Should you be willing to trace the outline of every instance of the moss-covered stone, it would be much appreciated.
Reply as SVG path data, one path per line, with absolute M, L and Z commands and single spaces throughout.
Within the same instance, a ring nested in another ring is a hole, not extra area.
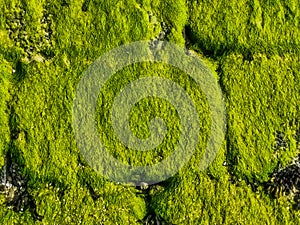
M 283 195 L 276 198 L 264 186 L 271 181 L 269 176 L 277 169 L 288 165 L 293 158 L 299 154 L 299 123 L 300 113 L 298 103 L 300 90 L 299 45 L 299 9 L 297 1 L 210 1 L 132 0 L 128 1 L 84 0 L 43 1 L 0 0 L 0 49 L 0 168 L 5 164 L 5 157 L 9 156 L 20 172 L 20 176 L 26 181 L 26 193 L 21 199 L 30 198 L 33 203 L 22 211 L 10 206 L 4 193 L 0 194 L 0 224 L 144 224 L 160 220 L 164 223 L 179 224 L 299 224 L 299 210 L 292 208 L 296 200 Z M 139 190 L 131 186 L 123 186 L 104 179 L 87 165 L 76 145 L 72 125 L 72 105 L 77 85 L 85 70 L 101 55 L 118 46 L 138 40 L 153 40 L 154 44 L 161 40 L 167 40 L 186 47 L 187 54 L 202 57 L 221 85 L 227 108 L 227 135 L 217 157 L 206 171 L 198 172 L 198 165 L 207 142 L 210 130 L 210 117 L 208 103 L 202 91 L 196 88 L 196 83 L 181 71 L 170 66 L 151 63 L 143 63 L 127 67 L 115 74 L 99 95 L 97 113 L 98 130 L 109 150 L 118 160 L 135 165 L 153 164 L 170 155 L 180 133 L 180 122 L 176 110 L 165 101 L 155 98 L 144 99 L 132 109 L 131 128 L 138 137 L 146 137 L 150 134 L 146 121 L 156 116 L 161 116 L 169 126 L 169 133 L 163 145 L 153 151 L 140 153 L 130 151 L 118 141 L 111 128 L 107 113 L 117 92 L 134 79 L 145 76 L 159 76 L 171 79 L 183 87 L 195 102 L 201 121 L 201 140 L 191 160 L 173 177 L 159 184 Z

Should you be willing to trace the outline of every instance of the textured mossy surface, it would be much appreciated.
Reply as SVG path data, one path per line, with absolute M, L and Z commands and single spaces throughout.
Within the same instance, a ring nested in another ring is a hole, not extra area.
M 268 1 L 195 1 L 169 0 L 153 1 L 59 0 L 55 1 L 35 0 L 0 0 L 0 167 L 4 165 L 8 154 L 17 165 L 26 182 L 26 189 L 33 203 L 16 206 L 23 198 L 10 207 L 6 194 L 0 194 L 0 224 L 146 224 L 151 216 L 161 220 L 166 224 L 300 224 L 299 213 L 292 196 L 283 194 L 276 197 L 269 192 L 267 185 L 273 172 L 287 165 L 299 154 L 300 126 L 300 55 L 299 45 L 300 37 L 300 14 L 299 1 L 272 0 Z M 210 127 L 210 116 L 208 104 L 204 94 L 186 74 L 171 66 L 155 63 L 142 63 L 127 67 L 117 73 L 109 81 L 99 96 L 97 111 L 97 123 L 99 134 L 112 154 L 119 160 L 134 165 L 142 165 L 155 163 L 168 156 L 172 151 L 180 133 L 180 121 L 175 109 L 168 102 L 155 98 L 146 98 L 132 109 L 131 130 L 139 137 L 148 137 L 147 121 L 156 116 L 163 118 L 170 129 L 165 142 L 155 150 L 143 153 L 130 151 L 117 140 L 107 116 L 115 94 L 131 81 L 144 76 L 159 76 L 171 79 L 183 87 L 195 103 L 201 122 L 201 138 L 192 159 L 173 177 L 146 190 L 111 182 L 95 172 L 84 160 L 76 146 L 72 124 L 72 105 L 77 85 L 86 69 L 101 55 L 118 46 L 135 41 L 152 39 L 166 40 L 188 48 L 204 60 L 218 79 L 223 92 L 227 111 L 227 128 L 226 137 L 217 157 L 207 170 L 198 172 L 198 165 L 209 137 Z

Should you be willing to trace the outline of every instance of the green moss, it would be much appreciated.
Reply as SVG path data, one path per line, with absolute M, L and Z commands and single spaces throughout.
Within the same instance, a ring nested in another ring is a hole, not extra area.
M 39 188 L 34 191 L 34 195 L 37 202 L 37 210 L 39 214 L 44 215 L 43 221 L 48 221 L 48 223 L 77 224 L 83 223 L 84 224 L 93 224 L 97 223 L 112 224 L 120 223 L 118 221 L 125 221 L 131 224 L 137 224 L 137 219 L 143 218 L 145 213 L 145 204 L 142 198 L 136 197 L 134 192 L 126 190 L 126 188 L 120 186 L 116 186 L 112 184 L 102 184 L 101 189 L 97 189 L 97 199 L 93 199 L 88 189 L 79 184 L 74 182 L 72 187 L 65 189 L 61 189 L 53 184 L 51 186 L 47 185 Z
M 269 199 L 260 188 L 254 193 L 250 186 L 243 181 L 233 184 L 229 182 L 230 176 L 228 175 L 223 176 L 221 180 L 218 181 L 210 179 L 206 174 L 186 174 L 185 179 L 180 179 L 180 181 L 155 195 L 152 200 L 152 208 L 160 215 L 172 223 L 177 224 L 285 224 L 286 220 L 296 224 L 299 223 L 298 212 L 292 214 L 289 208 L 291 205 L 286 202 L 279 202 Z
M 130 122 L 132 132 L 141 138 L 147 138 L 150 134 L 147 123 L 156 116 L 164 120 L 168 128 L 165 138 L 159 146 L 149 151 L 137 151 L 129 148 L 119 141 L 112 127 L 110 116 L 111 110 L 116 93 L 120 92 L 128 83 L 140 78 L 149 76 L 169 78 L 185 89 L 195 104 L 199 114 L 199 118 L 202 123 L 201 132 L 202 134 L 200 138 L 205 141 L 201 141 L 195 151 L 198 156 L 198 162 L 206 146 L 206 141 L 209 131 L 210 122 L 209 107 L 204 95 L 195 82 L 183 72 L 176 68 L 162 64 L 154 63 L 140 63 L 126 68 L 116 73 L 116 75 L 107 82 L 107 84 L 100 94 L 101 98 L 99 99 L 97 117 L 100 136 L 107 148 L 118 160 L 138 166 L 155 164 L 168 157 L 174 151 L 180 136 L 180 119 L 177 111 L 170 103 L 163 99 L 157 98 L 147 98 L 142 100 L 132 108 Z M 197 167 L 196 162 L 192 167 Z M 139 70 L 139 74 L 134 72 Z M 150 84 L 154 88 L 156 87 L 150 83 Z
M 299 28 L 299 18 L 300 12 L 297 1 L 284 1 L 280 0 L 270 1 L 258 1 L 254 0 L 248 1 L 205 1 L 190 0 L 188 4 L 189 8 L 189 22 L 191 39 L 194 41 L 194 47 L 205 52 L 216 56 L 226 54 L 229 52 L 238 52 L 242 54 L 257 53 L 264 53 L 268 55 L 277 54 L 283 54 L 286 52 L 299 53 L 299 39 L 300 35 Z
M 37 213 L 45 217 L 39 222 L 28 208 L 23 212 L 16 212 L 6 206 L 4 197 L 0 193 L 0 224 L 141 224 L 147 213 L 154 212 L 170 223 L 181 224 L 299 224 L 299 211 L 293 210 L 291 200 L 285 197 L 274 199 L 264 190 L 263 184 L 268 181 L 269 175 L 279 164 L 283 166 L 299 153 L 299 144 L 294 137 L 300 129 L 296 122 L 300 118 L 298 102 L 300 90 L 299 61 L 299 8 L 296 1 L 197 1 L 143 1 L 139 0 L 119 1 L 68 0 L 49 2 L 44 1 L 0 0 L 0 71 L 0 166 L 4 165 L 4 156 L 8 151 L 20 167 L 23 175 L 28 178 L 28 189 L 36 204 Z M 131 81 L 139 77 L 158 76 L 171 79 L 184 88 L 194 101 L 202 124 L 200 142 L 193 157 L 174 177 L 151 189 L 146 196 L 134 187 L 121 186 L 103 178 L 86 165 L 76 145 L 72 125 L 72 104 L 78 82 L 89 65 L 101 55 L 118 46 L 135 41 L 163 39 L 187 46 L 198 52 L 221 84 L 228 113 L 228 133 L 217 157 L 207 170 L 200 173 L 198 167 L 209 136 L 210 118 L 208 105 L 205 97 L 194 81 L 181 71 L 170 66 L 154 63 L 142 63 L 124 68 L 112 77 L 99 95 L 97 113 L 98 131 L 109 150 L 118 160 L 135 165 L 153 164 L 170 155 L 180 134 L 180 120 L 174 107 L 162 99 L 148 98 L 140 102 L 132 110 L 130 123 L 133 133 L 144 138 L 150 136 L 147 121 L 156 116 L 163 118 L 169 127 L 167 137 L 162 145 L 148 152 L 134 152 L 122 145 L 114 134 L 108 113 L 116 93 Z M 276 132 L 283 132 L 287 148 L 276 148 Z
M 250 62 L 244 61 L 242 55 L 231 55 L 224 58 L 221 62 L 220 70 L 222 74 L 222 82 L 227 103 L 228 121 L 228 138 L 230 145 L 227 156 L 232 164 L 232 168 L 239 177 L 246 177 L 250 180 L 256 179 L 262 181 L 267 181 L 268 174 L 272 172 L 277 164 L 286 165 L 291 158 L 296 156 L 299 151 L 296 146 L 294 136 L 297 130 L 292 124 L 295 119 L 299 117 L 299 110 L 297 104 L 299 97 L 299 56 L 287 54 L 282 57 L 275 56 L 268 58 L 263 55 L 254 55 L 254 60 Z M 286 149 L 274 150 L 274 146 L 277 131 L 285 133 L 285 137 L 289 144 Z
M 2 58 L 0 58 L 0 119 L 0 152 L 0 167 L 4 166 L 4 161 L 5 155 L 9 145 L 10 139 L 9 118 L 9 112 L 8 103 L 10 99 L 10 95 L 9 91 L 11 86 L 11 77 L 12 69 L 10 64 Z

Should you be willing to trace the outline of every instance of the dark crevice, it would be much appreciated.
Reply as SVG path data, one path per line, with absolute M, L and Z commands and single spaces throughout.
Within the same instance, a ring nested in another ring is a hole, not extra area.
M 215 60 L 219 60 L 219 58 L 230 55 L 230 54 L 235 53 L 241 54 L 243 57 L 243 61 L 247 61 L 250 62 L 254 60 L 254 53 L 249 49 L 248 48 L 229 45 L 221 44 L 217 45 L 211 42 L 210 40 L 206 39 L 199 39 L 196 34 L 192 29 L 190 25 L 186 25 L 184 29 L 183 34 L 185 41 L 186 48 L 187 50 L 192 49 L 197 52 L 197 51 L 202 53 L 205 57 L 207 57 L 211 58 Z
M 202 40 L 197 37 L 193 31 L 190 25 L 186 25 L 184 29 L 184 37 L 186 41 L 186 48 L 188 49 L 192 49 L 196 51 L 201 51 L 203 54 L 205 56 L 216 60 L 217 59 L 222 56 L 230 54 L 233 50 L 234 49 L 231 49 L 227 46 L 223 45 L 219 46 L 215 46 L 212 42 L 210 44 L 208 40 Z
M 171 185 L 173 185 L 174 181 L 175 178 L 172 177 L 164 181 L 158 183 L 150 184 L 143 182 L 138 183 L 140 184 L 136 184 L 136 188 L 138 191 L 138 195 L 139 195 L 143 198 L 144 198 L 146 205 L 147 213 L 143 220 L 139 221 L 140 222 L 145 225 L 173 225 L 166 221 L 159 215 L 156 213 L 154 208 L 152 204 L 152 196 L 161 191 L 167 188 Z
M 96 193 L 92 186 L 87 182 L 86 181 L 86 185 L 93 200 L 93 201 L 97 201 L 99 199 L 100 195 Z
M 78 181 L 79 179 L 80 184 L 88 190 L 90 195 L 93 200 L 94 201 L 96 201 L 102 196 L 98 193 L 97 193 L 94 187 L 98 185 L 96 184 L 94 179 L 88 171 L 86 169 L 90 166 L 82 159 L 81 155 L 78 155 L 78 165 L 79 169 L 77 173 Z M 96 175 L 98 174 L 93 174 Z
M 233 174 L 234 168 L 234 167 L 238 162 L 238 155 L 232 151 L 231 150 L 231 141 L 229 131 L 230 133 L 230 125 L 227 121 L 226 123 L 226 127 L 225 140 L 226 142 L 225 165 L 228 172 L 231 176 L 230 180 L 228 180 L 232 183 L 236 183 L 238 180 L 238 179 L 234 177 L 234 172 Z M 222 64 L 220 60 L 219 61 L 216 71 L 219 77 L 219 84 L 223 94 L 224 102 L 228 96 L 227 97 L 228 93 L 226 91 L 226 85 L 224 79 L 225 76 L 222 68 Z M 228 116 L 226 114 L 226 121 L 228 118 Z
M 151 204 L 152 202 L 152 195 L 150 192 L 154 189 L 155 189 L 159 186 L 164 186 L 168 185 L 166 181 L 156 184 L 152 185 L 148 185 L 148 184 L 142 182 L 139 186 L 135 187 L 140 191 L 140 193 L 144 198 L 146 203 L 147 213 L 146 215 L 141 222 L 142 224 L 147 225 L 172 225 L 164 220 L 161 216 L 157 215 Z
M 70 5 L 70 1 L 68 0 L 62 0 L 61 5 L 61 6 L 65 7 L 69 7 Z
M 145 218 L 143 219 L 142 223 L 145 225 L 172 225 L 174 224 L 167 223 L 167 222 L 163 220 L 163 218 L 158 215 L 156 215 L 154 211 L 150 211 L 152 212 L 149 212 Z
M 167 41 L 169 40 L 168 36 L 169 36 L 171 32 L 170 28 L 165 24 L 167 23 L 161 22 L 161 25 L 162 29 L 158 35 L 158 36 L 153 39 L 149 44 L 150 49 L 154 50 L 160 48 L 164 48 L 164 43 L 163 46 L 160 46 L 160 43 L 163 42 Z M 149 11 L 148 14 L 150 13 Z
M 14 158 L 12 153 L 8 152 L 6 156 L 6 161 L 4 167 L 2 168 L 1 175 L 0 192 L 5 194 L 6 200 L 6 207 L 11 208 L 16 212 L 23 212 L 29 210 L 34 220 L 42 221 L 43 217 L 37 213 L 36 203 L 33 197 L 28 190 L 28 179 L 21 172 L 21 167 L 13 160 Z
M 287 141 L 285 137 L 285 133 L 281 131 L 276 131 L 276 135 L 274 147 L 274 150 L 277 151 L 281 149 L 286 150 L 286 149 L 288 146 L 288 145 Z
M 21 82 L 26 76 L 26 67 L 25 63 L 21 62 L 21 60 L 20 60 L 18 61 L 17 61 L 15 69 L 14 78 L 17 82 Z
M 300 156 L 299 154 L 293 161 L 291 164 L 283 168 L 276 168 L 274 172 L 271 175 L 270 181 L 265 184 L 266 189 L 269 194 L 274 198 L 278 198 L 282 196 L 295 196 L 293 197 L 294 203 L 294 208 L 298 210 L 300 209 Z
M 285 11 L 285 19 L 288 20 L 293 20 L 296 16 L 296 15 L 293 11 L 286 3 L 285 1 L 283 4 Z
M 83 12 L 87 12 L 89 8 L 90 0 L 85 0 L 81 8 Z
M 252 62 L 254 60 L 254 56 L 252 52 L 250 50 L 246 49 L 244 50 L 242 56 L 243 54 L 243 62 L 248 61 L 248 62 Z

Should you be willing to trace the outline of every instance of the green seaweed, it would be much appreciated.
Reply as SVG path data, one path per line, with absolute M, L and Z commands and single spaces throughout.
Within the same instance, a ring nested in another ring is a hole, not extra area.
M 299 210 L 293 209 L 293 199 L 289 196 L 273 197 L 265 187 L 274 171 L 289 164 L 299 153 L 299 123 L 300 113 L 298 103 L 300 91 L 299 44 L 300 37 L 299 24 L 300 9 L 297 1 L 274 0 L 265 2 L 256 0 L 242 1 L 157 1 L 122 1 L 66 0 L 54 2 L 30 0 L 0 0 L 0 167 L 4 166 L 6 157 L 10 155 L 28 182 L 27 188 L 36 205 L 36 213 L 43 217 L 40 221 L 29 207 L 20 212 L 7 205 L 6 196 L 0 193 L 0 224 L 144 224 L 148 214 L 153 214 L 171 224 L 299 224 Z M 72 123 L 72 105 L 78 83 L 86 69 L 101 55 L 118 46 L 141 40 L 166 40 L 188 48 L 191 54 L 202 58 L 217 78 L 222 88 L 227 109 L 227 130 L 226 137 L 217 157 L 207 170 L 200 172 L 198 166 L 207 142 L 210 130 L 209 107 L 205 96 L 193 80 L 180 70 L 167 65 L 156 63 L 141 63 L 125 67 L 111 78 L 99 95 L 96 118 L 99 134 L 112 155 L 119 160 L 134 165 L 154 164 L 172 153 L 180 132 L 180 120 L 174 107 L 160 98 L 146 98 L 132 109 L 130 123 L 133 133 L 142 138 L 149 136 L 148 121 L 156 116 L 163 118 L 169 128 L 167 137 L 162 145 L 148 152 L 138 152 L 128 149 L 117 140 L 108 118 L 111 105 L 116 93 L 131 81 L 140 77 L 157 76 L 171 79 L 184 88 L 195 102 L 201 121 L 201 139 L 191 160 L 172 178 L 144 190 L 111 182 L 95 172 L 85 161 L 76 145 Z M 282 133 L 285 144 L 282 148 L 276 145 L 278 133 Z

